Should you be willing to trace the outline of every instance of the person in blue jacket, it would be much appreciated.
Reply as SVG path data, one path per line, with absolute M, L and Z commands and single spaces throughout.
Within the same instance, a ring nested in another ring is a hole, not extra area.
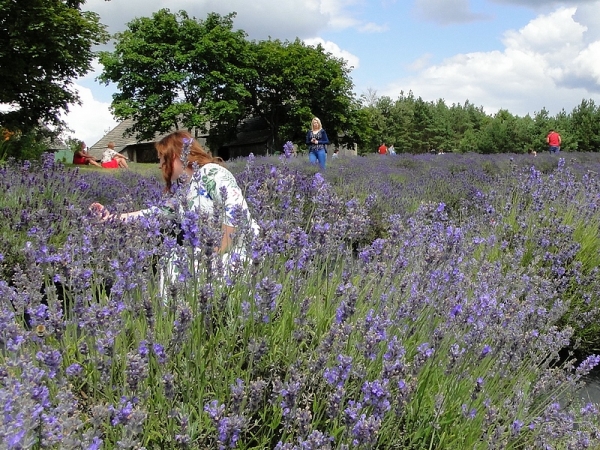
M 318 162 L 321 169 L 324 170 L 326 164 L 327 144 L 329 144 L 328 136 L 322 126 L 320 119 L 314 116 L 311 123 L 311 130 L 308 131 L 306 137 L 306 142 L 309 146 L 309 161 L 314 164 Z

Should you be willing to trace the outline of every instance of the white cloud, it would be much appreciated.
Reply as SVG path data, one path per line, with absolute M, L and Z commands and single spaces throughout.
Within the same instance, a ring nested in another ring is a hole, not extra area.
M 583 50 L 579 54 L 573 61 L 568 70 L 565 78 L 571 78 L 580 81 L 579 85 L 588 86 L 588 89 L 600 92 L 600 41 L 596 41 L 588 46 Z
M 586 26 L 574 20 L 575 8 L 559 8 L 553 12 L 534 19 L 523 28 L 506 32 L 502 41 L 505 47 L 502 51 L 481 52 L 460 54 L 447 59 L 440 64 L 426 67 L 416 74 L 397 81 L 381 92 L 395 99 L 401 90 L 405 92 L 411 90 L 426 100 L 444 99 L 448 104 L 463 103 L 467 100 L 493 114 L 502 108 L 519 115 L 532 114 L 545 107 L 554 115 L 562 109 L 569 111 L 585 99 L 600 99 L 600 41 L 585 43 Z M 600 6 L 595 10 L 600 14 Z
M 416 16 L 424 20 L 431 21 L 444 25 L 469 22 L 487 19 L 487 15 L 472 12 L 470 9 L 469 0 L 415 0 L 414 9 Z
M 388 25 L 384 25 L 371 22 L 367 23 L 365 23 L 358 26 L 359 31 L 363 33 L 380 33 L 388 31 L 390 29 Z
M 592 3 L 579 5 L 573 17 L 576 21 L 586 27 L 586 30 L 584 34 L 584 38 L 587 42 L 591 42 L 600 40 L 600 2 L 596 0 Z
M 501 4 L 518 5 L 524 6 L 532 8 L 547 8 L 550 6 L 561 4 L 581 4 L 587 2 L 592 2 L 596 0 L 491 0 L 495 3 Z
M 167 8 L 174 13 L 184 9 L 191 16 L 204 20 L 210 11 L 223 15 L 235 12 L 234 26 L 247 32 L 250 39 L 262 40 L 270 37 L 284 40 L 298 37 L 302 38 L 315 35 L 326 28 L 345 28 L 358 25 L 360 21 L 356 20 L 348 10 L 355 4 L 356 0 L 309 0 L 302 2 L 295 0 L 254 0 L 250 2 L 246 0 L 119 0 L 106 1 L 102 0 L 88 0 L 84 7 L 99 14 L 102 22 L 108 25 L 111 33 L 124 30 L 126 23 L 137 17 L 149 17 L 155 12 L 163 8 Z
M 576 8 L 561 8 L 548 15 L 541 15 L 518 31 L 514 30 L 507 31 L 504 36 L 503 42 L 506 47 L 511 48 L 520 48 L 543 54 L 552 53 L 559 57 L 562 53 L 567 52 L 564 56 L 568 57 L 570 52 L 576 51 L 583 41 L 583 35 L 586 30 L 586 27 L 574 21 L 572 16 L 576 13 Z
M 426 53 L 411 63 L 408 67 L 409 70 L 413 71 L 417 71 L 425 69 L 429 64 L 429 62 L 433 55 L 430 53 Z
M 330 41 L 326 41 L 321 38 L 312 38 L 310 39 L 305 39 L 304 41 L 306 45 L 313 46 L 315 47 L 320 44 L 325 50 L 327 52 L 338 58 L 342 58 L 348 62 L 348 66 L 355 69 L 359 67 L 360 62 L 358 57 L 347 51 L 343 50 L 335 43 Z
M 191 16 L 201 20 L 205 19 L 208 13 L 215 12 L 223 16 L 235 11 L 234 27 L 245 31 L 251 40 L 262 40 L 270 37 L 283 40 L 292 40 L 298 37 L 302 39 L 318 35 L 325 30 L 340 30 L 354 28 L 362 32 L 374 32 L 374 25 L 363 18 L 365 14 L 364 8 L 373 7 L 363 0 L 308 0 L 301 2 L 296 0 L 217 0 L 111 0 L 88 0 L 83 8 L 99 13 L 102 23 L 108 25 L 110 34 L 126 30 L 126 24 L 137 17 L 148 17 L 164 7 L 174 13 L 184 10 Z M 394 4 L 396 0 L 382 0 L 382 7 L 387 8 Z
M 82 105 L 72 105 L 69 112 L 62 117 L 67 123 L 72 132 L 72 137 L 85 141 L 90 147 L 103 137 L 109 130 L 115 127 L 117 123 L 112 116 L 109 110 L 109 103 L 101 102 L 94 98 L 91 90 L 76 84 L 74 85 L 82 101 Z

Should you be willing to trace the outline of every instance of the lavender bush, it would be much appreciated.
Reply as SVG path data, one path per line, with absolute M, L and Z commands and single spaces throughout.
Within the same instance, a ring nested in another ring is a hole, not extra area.
M 162 196 L 157 177 L 124 172 L 112 177 L 93 171 L 67 169 L 49 159 L 38 163 L 10 164 L 0 169 L 3 250 L 0 256 L 0 395 L 3 407 L 0 441 L 5 448 L 146 448 L 333 449 L 595 448 L 600 443 L 598 405 L 581 400 L 579 389 L 600 358 L 589 352 L 581 359 L 563 355 L 565 349 L 593 347 L 594 326 L 598 319 L 599 205 L 598 158 L 576 154 L 567 158 L 454 155 L 340 158 L 323 175 L 298 158 L 251 158 L 231 163 L 262 233 L 249 250 L 252 261 L 235 260 L 227 269 L 206 252 L 191 252 L 191 245 L 202 248 L 215 239 L 215 219 L 186 215 L 181 247 L 164 220 L 98 223 L 86 210 L 92 201 L 103 200 L 111 209 L 124 211 L 154 203 Z M 193 258 L 165 293 L 159 280 L 165 255 L 174 249 Z

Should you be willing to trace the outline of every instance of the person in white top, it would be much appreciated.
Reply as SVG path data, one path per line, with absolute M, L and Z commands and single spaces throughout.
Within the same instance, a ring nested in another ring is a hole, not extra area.
M 109 142 L 101 160 L 102 167 L 107 168 L 128 168 L 127 162 L 128 158 L 115 151 L 115 142 Z

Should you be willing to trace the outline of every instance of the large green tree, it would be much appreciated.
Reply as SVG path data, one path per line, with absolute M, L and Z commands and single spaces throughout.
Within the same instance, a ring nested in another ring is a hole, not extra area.
M 572 111 L 570 120 L 571 124 L 570 130 L 572 137 L 570 141 L 568 133 L 563 139 L 562 147 L 570 149 L 575 149 L 579 151 L 600 151 L 600 107 L 596 106 L 592 99 L 588 100 L 584 100 Z M 559 130 L 561 129 L 560 124 L 555 127 Z
M 130 130 L 138 139 L 151 138 L 158 132 L 165 132 L 175 127 L 202 128 L 209 123 L 209 146 L 215 149 L 234 135 L 239 124 L 248 117 L 261 117 L 269 126 L 271 133 L 270 147 L 276 150 L 287 140 L 301 141 L 313 115 L 319 116 L 333 141 L 337 142 L 339 136 L 351 141 L 353 134 L 346 131 L 355 125 L 357 105 L 353 100 L 352 85 L 346 63 L 325 52 L 321 46 L 311 47 L 298 40 L 287 42 L 272 40 L 256 42 L 247 40 L 244 30 L 233 31 L 235 12 L 223 17 L 212 12 L 205 20 L 190 18 L 184 11 L 174 15 L 165 8 L 149 18 L 139 18 L 129 23 L 126 31 L 115 36 L 115 51 L 100 53 L 100 61 L 104 67 L 99 81 L 116 83 L 118 91 L 113 97 L 112 110 L 118 119 L 133 119 L 134 124 Z
M 67 110 L 70 104 L 79 103 L 79 98 L 72 85 L 74 79 L 89 72 L 94 55 L 93 46 L 105 42 L 108 36 L 96 13 L 80 10 L 85 0 L 0 0 L 0 102 L 12 106 L 10 111 L 0 113 L 0 121 L 3 126 L 28 131 L 42 124 L 62 125 L 60 113 Z
M 272 145 L 276 148 L 285 140 L 303 141 L 313 116 L 319 117 L 332 142 L 351 141 L 352 115 L 357 108 L 352 91 L 353 85 L 349 75 L 350 70 L 344 60 L 337 58 L 325 51 L 321 44 L 315 47 L 306 45 L 297 38 L 294 42 L 275 40 L 255 42 L 253 46 L 253 66 L 256 70 L 256 76 L 248 87 L 251 94 L 247 103 L 249 115 L 262 117 L 270 126 L 272 133 Z
M 205 131 L 208 120 L 220 123 L 220 129 L 234 130 L 244 110 L 243 100 L 248 94 L 245 85 L 250 77 L 245 59 L 248 52 L 245 32 L 232 30 L 235 13 L 223 16 L 212 12 L 204 21 L 188 16 L 187 12 L 172 13 L 167 9 L 162 9 L 149 17 L 137 18 L 130 22 L 127 31 L 115 35 L 116 43 L 114 51 L 100 52 L 100 61 L 104 68 L 99 80 L 106 83 L 115 82 L 119 91 L 113 95 L 112 110 L 117 119 L 134 118 L 134 124 L 129 131 L 139 139 L 150 139 L 157 133 L 166 132 L 173 128 L 199 129 Z

